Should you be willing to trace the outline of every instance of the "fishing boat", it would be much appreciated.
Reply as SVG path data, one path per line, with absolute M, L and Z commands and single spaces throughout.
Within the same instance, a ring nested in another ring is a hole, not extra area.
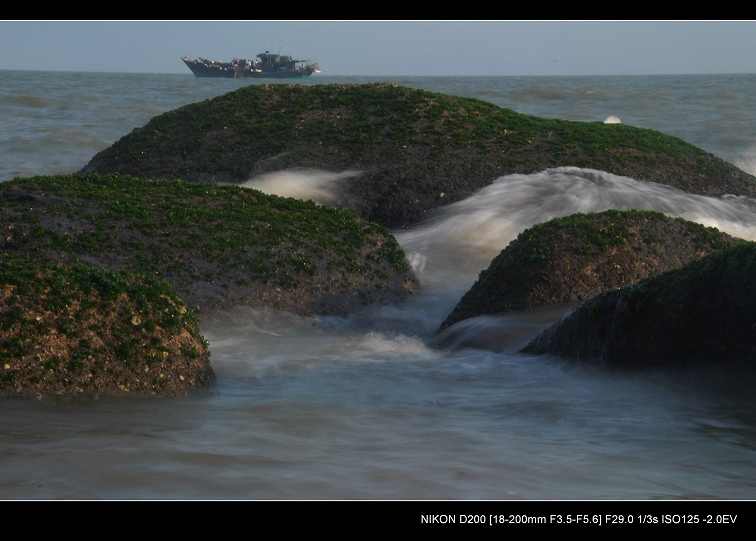
M 272 53 L 266 51 L 257 55 L 255 60 L 240 58 L 235 58 L 229 62 L 208 60 L 203 58 L 192 60 L 186 57 L 181 57 L 181 59 L 197 77 L 234 78 L 279 78 L 283 79 L 296 78 L 306 78 L 313 74 L 321 72 L 317 63 L 309 60 L 295 60 L 291 56 Z

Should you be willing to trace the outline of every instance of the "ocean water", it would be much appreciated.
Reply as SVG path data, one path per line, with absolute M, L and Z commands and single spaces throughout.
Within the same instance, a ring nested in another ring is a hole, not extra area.
M 436 338 L 435 330 L 489 262 L 523 229 L 557 216 L 608 209 L 652 209 L 691 220 L 756 241 L 756 205 L 739 197 L 707 198 L 595 170 L 561 167 L 496 182 L 412 230 L 394 231 L 423 284 L 422 292 L 402 305 L 368 309 L 348 318 L 307 318 L 246 308 L 201 318 L 218 382 L 208 393 L 186 398 L 155 400 L 122 399 L 55 407 L 7 398 L 0 399 L 0 499 L 13 500 L 752 500 L 756 494 L 756 398 L 751 377 L 714 371 L 622 373 L 546 356 L 523 356 L 517 351 L 530 337 L 561 316 L 568 307 L 463 321 Z M 382 81 L 491 102 L 525 114 L 580 121 L 601 121 L 615 115 L 621 122 L 674 135 L 756 174 L 756 75 L 564 77 L 333 77 L 323 73 L 295 84 L 360 83 Z M 160 113 L 250 84 L 280 84 L 261 81 L 199 79 L 189 74 L 62 73 L 0 70 L 0 181 L 22 176 L 75 173 L 95 154 Z M 249 187 L 326 202 L 338 188 L 342 171 L 296 171 L 248 180 Z

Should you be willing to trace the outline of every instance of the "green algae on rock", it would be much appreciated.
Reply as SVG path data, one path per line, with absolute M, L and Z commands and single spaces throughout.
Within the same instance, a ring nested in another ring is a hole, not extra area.
M 176 397 L 210 386 L 215 380 L 208 345 L 199 332 L 196 314 L 236 305 L 276 309 L 299 315 L 346 315 L 370 304 L 398 302 L 417 290 L 418 283 L 396 239 L 383 226 L 362 220 L 346 209 L 275 196 L 237 186 L 190 183 L 179 180 L 144 180 L 117 174 L 102 176 L 97 174 L 18 178 L 0 185 L 0 393 L 53 401 L 114 395 Z
M 579 213 L 538 224 L 520 233 L 491 263 L 440 326 L 440 330 L 467 318 L 562 304 L 576 304 L 604 291 L 630 285 L 644 278 L 680 266 L 715 251 L 744 241 L 712 228 L 680 218 L 673 218 L 658 212 L 631 209 L 627 211 L 612 210 L 585 214 Z
M 0 259 L 11 252 L 43 264 L 70 265 L 78 264 L 111 271 L 123 270 L 149 275 L 169 282 L 196 313 L 234 304 L 278 309 L 300 315 L 345 315 L 372 303 L 393 303 L 417 291 L 418 283 L 396 239 L 383 226 L 362 220 L 344 208 L 320 206 L 308 201 L 273 196 L 239 186 L 191 183 L 179 180 L 160 181 L 117 175 L 76 175 L 22 178 L 0 183 L 0 248 Z
M 461 200 L 503 175 L 536 173 L 549 168 L 571 166 L 593 169 L 672 186 L 690 193 L 714 196 L 729 194 L 751 196 L 756 192 L 756 179 L 727 162 L 680 139 L 656 131 L 627 125 L 547 119 L 519 113 L 479 99 L 463 98 L 386 83 L 372 84 L 292 85 L 251 85 L 215 98 L 187 105 L 157 116 L 93 157 L 80 173 L 119 173 L 145 178 L 240 184 L 262 173 L 300 168 L 339 172 L 347 170 L 361 172 L 344 180 L 341 204 L 364 218 L 391 228 L 407 227 L 425 218 L 432 209 Z
M 0 260 L 0 393 L 52 402 L 97 398 L 103 396 L 184 396 L 214 383 L 215 375 L 210 364 L 208 346 L 198 329 L 198 321 L 168 283 L 147 276 L 105 271 L 84 267 L 39 266 L 31 261 L 10 256 Z

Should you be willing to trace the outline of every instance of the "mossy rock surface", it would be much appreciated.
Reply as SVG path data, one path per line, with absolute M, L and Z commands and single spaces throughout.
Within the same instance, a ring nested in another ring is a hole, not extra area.
M 710 367 L 725 369 L 744 368 L 751 374 L 756 363 L 756 243 L 744 242 L 727 249 L 714 252 L 685 266 L 656 275 L 619 290 L 603 293 L 585 302 L 554 325 L 543 331 L 523 349 L 528 353 L 548 353 L 579 361 L 623 369 Z
M 483 315 L 490 315 L 562 304 L 577 304 L 601 292 L 626 286 L 648 277 L 688 263 L 719 249 L 745 242 L 713 228 L 679 218 L 673 218 L 658 212 L 631 210 L 626 211 L 610 210 L 596 213 L 580 213 L 538 224 L 522 232 L 480 273 L 479 278 L 441 325 L 440 330 L 467 318 Z
M 458 97 L 386 83 L 359 85 L 251 85 L 212 99 L 190 104 L 157 116 L 96 155 L 79 173 L 119 173 L 144 178 L 220 183 L 241 183 L 263 173 L 300 168 L 339 172 L 352 169 L 361 172 L 344 181 L 341 204 L 364 218 L 390 228 L 408 227 L 427 217 L 435 208 L 464 199 L 502 175 L 536 173 L 552 167 L 573 166 L 594 169 L 676 187 L 690 193 L 715 196 L 727 194 L 753 196 L 756 191 L 756 179 L 730 164 L 678 138 L 652 130 L 625 125 L 545 119 L 519 113 L 482 100 Z
M 110 175 L 72 175 L 15 179 L 0 184 L 0 261 L 12 254 L 43 265 L 83 265 L 97 269 L 145 274 L 169 282 L 192 310 L 199 313 L 233 305 L 246 305 L 287 311 L 299 315 L 346 315 L 373 303 L 385 304 L 402 300 L 417 290 L 417 281 L 396 239 L 383 226 L 362 220 L 346 209 L 320 206 L 312 202 L 274 196 L 232 185 L 199 184 L 182 181 L 146 180 L 116 174 Z
M 40 266 L 28 260 L 5 256 L 0 263 L 0 394 L 54 402 L 97 398 L 103 396 L 129 396 L 152 397 L 183 396 L 214 384 L 215 375 L 210 364 L 208 346 L 198 329 L 198 321 L 168 283 L 145 276 L 109 272 L 85 267 Z

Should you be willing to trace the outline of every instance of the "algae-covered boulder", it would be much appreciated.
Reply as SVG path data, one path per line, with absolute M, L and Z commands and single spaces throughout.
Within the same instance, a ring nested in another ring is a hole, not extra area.
M 631 210 L 625 211 L 610 210 L 586 214 L 580 213 L 538 224 L 520 233 L 491 263 L 440 326 L 440 330 L 467 318 L 562 304 L 575 304 L 604 291 L 629 285 L 653 275 L 685 264 L 718 249 L 745 242 L 713 228 L 679 218 L 673 218 L 658 212 Z
M 756 179 L 732 165 L 676 137 L 627 125 L 545 119 L 519 113 L 479 99 L 463 98 L 385 83 L 378 84 L 292 85 L 250 85 L 224 95 L 160 114 L 96 155 L 79 173 L 118 173 L 152 179 L 180 179 L 197 182 L 241 183 L 264 173 L 299 168 L 337 172 L 354 171 L 342 181 L 339 203 L 364 218 L 390 228 L 407 227 L 425 218 L 433 209 L 465 198 L 505 174 L 531 174 L 549 168 L 567 166 L 591 168 L 633 178 L 673 186 L 691 193 L 715 196 L 726 194 L 749 195 L 756 193 Z
M 582 304 L 557 323 L 543 331 L 524 348 L 523 352 L 540 354 L 547 353 L 585 362 L 626 369 L 637 369 L 704 366 L 756 368 L 756 243 L 745 242 L 727 249 L 714 252 L 681 268 L 671 270 L 618 290 L 603 293 Z
M 362 220 L 346 209 L 320 206 L 312 202 L 274 196 L 236 186 L 148 180 L 114 174 L 37 177 L 0 183 L 0 261 L 10 253 L 43 264 L 71 265 L 81 264 L 97 269 L 145 274 L 169 282 L 188 306 L 198 313 L 236 304 L 281 310 L 300 315 L 346 315 L 370 304 L 386 304 L 400 301 L 417 290 L 418 283 L 396 239 L 383 226 Z
M 64 401 L 113 395 L 148 396 L 181 396 L 211 385 L 215 380 L 206 342 L 199 332 L 197 320 L 169 284 L 150 277 L 110 272 L 79 266 L 69 267 L 41 266 L 26 260 L 7 255 L 0 262 L 0 394 L 50 401 Z

